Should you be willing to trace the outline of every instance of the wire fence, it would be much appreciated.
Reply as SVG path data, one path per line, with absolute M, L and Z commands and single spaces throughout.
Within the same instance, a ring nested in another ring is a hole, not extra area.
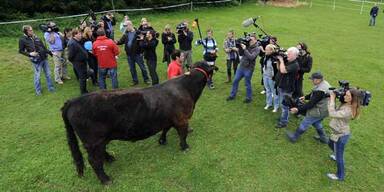
M 357 0 L 303 0 L 301 1 L 297 1 L 299 2 L 307 4 L 311 9 L 313 6 L 318 6 L 329 7 L 329 8 L 334 10 L 338 9 L 356 11 L 356 13 L 358 13 L 362 14 L 365 12 L 369 12 L 373 5 L 376 4 L 379 6 L 384 5 L 384 1 L 382 0 L 375 1 Z

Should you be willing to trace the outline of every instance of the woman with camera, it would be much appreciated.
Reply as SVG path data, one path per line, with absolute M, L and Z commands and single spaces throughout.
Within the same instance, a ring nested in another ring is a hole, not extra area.
M 330 93 L 330 100 L 328 106 L 329 116 L 331 119 L 330 123 L 331 133 L 329 144 L 329 146 L 334 153 L 330 155 L 330 158 L 336 162 L 337 166 L 337 170 L 336 174 L 330 173 L 327 174 L 328 178 L 334 180 L 343 181 L 345 177 L 344 162 L 344 149 L 350 137 L 351 132 L 350 131 L 349 123 L 351 119 L 355 119 L 359 116 L 360 110 L 360 100 L 361 92 L 356 89 L 351 89 L 346 91 L 345 95 L 340 97 L 343 97 L 343 102 L 339 107 L 335 108 L 335 100 L 336 96 L 334 92 Z
M 172 53 L 174 52 L 175 48 L 174 44 L 176 43 L 176 39 L 175 35 L 171 30 L 171 28 L 169 24 L 167 24 L 164 29 L 164 31 L 162 34 L 162 42 L 164 46 L 163 57 L 163 62 L 166 62 L 168 67 L 171 60 L 170 58 Z
M 147 65 L 149 70 L 152 82 L 152 85 L 155 85 L 159 83 L 159 79 L 156 71 L 157 63 L 157 59 L 156 48 L 158 44 L 158 40 L 156 38 L 155 31 L 151 30 L 152 31 L 147 31 L 146 36 L 140 35 L 140 39 L 142 39 L 140 42 L 140 46 L 144 51 L 144 57 L 146 60 Z
M 273 112 L 276 113 L 279 107 L 279 98 L 277 95 L 277 91 L 275 87 L 275 75 L 276 75 L 278 71 L 277 66 L 277 59 L 273 54 L 275 50 L 275 46 L 272 44 L 268 44 L 265 49 L 265 55 L 261 60 L 262 72 L 263 84 L 264 88 L 266 91 L 266 106 L 263 108 L 266 110 L 273 106 Z M 273 100 L 273 104 L 272 106 L 272 102 Z
M 217 49 L 217 44 L 213 36 L 213 31 L 212 29 L 208 29 L 207 32 L 207 37 L 201 40 L 196 41 L 196 45 L 203 45 L 204 49 L 203 52 L 203 56 L 204 60 L 209 64 L 207 65 L 215 65 L 215 60 L 216 62 L 218 47 Z M 211 76 L 208 80 L 207 84 L 209 89 L 214 89 L 214 87 L 212 78 Z

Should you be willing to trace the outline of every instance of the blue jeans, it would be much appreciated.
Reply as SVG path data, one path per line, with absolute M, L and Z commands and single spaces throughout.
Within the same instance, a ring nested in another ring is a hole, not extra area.
M 375 26 L 375 21 L 376 17 L 372 16 L 371 16 L 369 24 L 369 26 Z
M 38 95 L 42 94 L 41 93 L 41 87 L 40 78 L 41 70 L 45 71 L 44 72 L 48 88 L 49 91 L 54 91 L 55 89 L 50 76 L 50 72 L 49 65 L 46 59 L 42 61 L 36 62 L 32 62 L 34 71 L 34 81 L 35 93 Z
M 112 81 L 112 88 L 114 89 L 118 88 L 117 70 L 117 67 L 113 68 L 99 68 L 99 88 L 102 89 L 106 89 L 106 84 L 105 79 L 106 81 L 106 76 L 108 73 Z
M 345 146 L 347 143 L 350 137 L 350 135 L 345 135 L 341 137 L 340 137 L 337 142 L 335 142 L 331 140 L 329 140 L 329 146 L 336 154 L 337 172 L 336 174 L 337 176 L 340 180 L 344 180 L 345 176 L 344 161 L 344 152 Z
M 288 123 L 289 117 L 289 106 L 285 105 L 284 104 L 283 102 L 282 102 L 285 96 L 290 96 L 290 97 L 292 96 L 292 92 L 286 92 L 280 88 L 278 88 L 279 103 L 281 103 L 282 105 L 282 112 L 281 114 L 279 123 L 285 125 L 289 124 Z
M 235 97 L 238 90 L 238 85 L 240 81 L 243 77 L 245 78 L 246 94 L 246 99 L 252 100 L 252 92 L 251 81 L 253 73 L 253 70 L 244 68 L 243 67 L 239 67 L 236 72 L 231 91 L 230 96 L 231 97 Z
M 273 102 L 274 109 L 278 109 L 279 107 L 279 98 L 276 93 L 275 84 L 275 82 L 272 78 L 264 76 L 263 79 L 264 86 L 266 91 L 266 105 L 271 106 L 272 106 L 272 100 Z
M 141 70 L 143 78 L 145 82 L 149 80 L 148 74 L 146 68 L 144 64 L 144 62 L 142 54 L 136 54 L 133 56 L 128 56 L 127 58 L 132 79 L 134 83 L 138 83 L 137 71 L 135 66 L 136 62 Z
M 301 134 L 305 132 L 311 125 L 316 128 L 316 130 L 320 137 L 324 137 L 325 135 L 323 128 L 322 122 L 324 118 L 316 117 L 305 116 L 305 117 L 300 124 L 296 132 Z

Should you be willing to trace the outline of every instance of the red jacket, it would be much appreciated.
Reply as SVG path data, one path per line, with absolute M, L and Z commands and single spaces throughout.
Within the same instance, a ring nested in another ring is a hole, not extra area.
M 105 36 L 99 36 L 93 44 L 92 49 L 93 54 L 97 57 L 99 67 L 102 68 L 112 68 L 117 67 L 116 57 L 119 53 L 119 49 L 117 45 L 110 39 L 109 39 Z
M 168 71 L 168 79 L 171 79 L 175 77 L 183 74 L 181 65 L 178 61 L 174 60 L 169 64 L 168 68 L 167 73 Z

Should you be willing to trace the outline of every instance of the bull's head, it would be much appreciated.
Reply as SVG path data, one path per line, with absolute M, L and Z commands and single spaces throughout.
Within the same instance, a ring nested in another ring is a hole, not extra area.
M 199 69 L 203 70 L 206 74 L 207 76 L 211 76 L 213 75 L 213 71 L 217 71 L 220 69 L 214 65 L 209 65 L 207 62 L 203 61 L 199 61 L 197 62 L 192 65 L 192 69 Z

